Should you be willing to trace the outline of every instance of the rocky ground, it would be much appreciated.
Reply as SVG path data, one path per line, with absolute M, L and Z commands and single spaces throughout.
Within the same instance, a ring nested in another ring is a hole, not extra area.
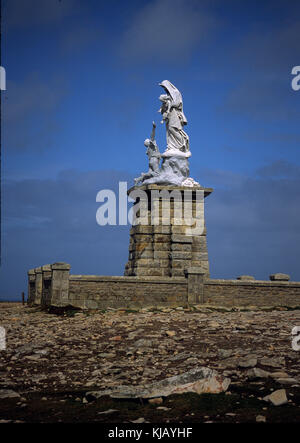
M 0 352 L 0 422 L 118 422 L 149 423 L 249 422 L 300 422 L 300 367 L 299 352 L 292 350 L 291 341 L 291 331 L 294 326 L 300 326 L 300 310 L 274 309 L 246 310 L 202 307 L 150 310 L 144 309 L 137 312 L 122 310 L 109 310 L 105 312 L 84 312 L 69 311 L 52 313 L 14 303 L 0 303 L 0 325 L 6 329 L 7 349 Z M 124 386 L 138 387 L 184 373 L 202 366 L 215 369 L 221 376 L 231 378 L 231 383 L 227 391 L 217 394 L 203 394 L 189 393 L 178 395 L 162 396 L 154 400 L 102 397 L 92 396 L 86 393 L 93 391 L 111 390 Z M 273 398 L 268 401 L 265 397 L 273 393 Z

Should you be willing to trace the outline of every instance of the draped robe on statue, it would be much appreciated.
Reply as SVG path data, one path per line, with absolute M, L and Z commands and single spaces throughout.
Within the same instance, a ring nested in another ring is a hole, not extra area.
M 174 151 L 189 152 L 189 137 L 182 128 L 187 124 L 187 120 L 183 112 L 183 106 L 181 94 L 176 87 L 166 80 L 160 84 L 168 94 L 161 96 L 162 106 L 160 110 L 163 116 L 163 120 L 166 122 L 167 140 L 167 151 Z

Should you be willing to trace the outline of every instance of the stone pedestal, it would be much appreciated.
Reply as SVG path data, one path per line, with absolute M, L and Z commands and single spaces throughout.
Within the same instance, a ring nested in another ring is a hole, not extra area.
M 130 232 L 129 259 L 126 265 L 124 276 L 157 276 L 184 277 L 186 268 L 199 268 L 205 276 L 209 278 L 209 265 L 206 240 L 206 230 L 204 216 L 204 198 L 209 195 L 214 189 L 199 187 L 195 188 L 172 186 L 150 185 L 144 185 L 131 188 L 128 192 L 129 196 L 134 191 L 135 204 L 145 208 L 145 216 L 142 224 L 133 225 Z M 141 217 L 142 209 L 136 214 Z M 146 196 L 147 201 L 143 201 L 143 195 Z

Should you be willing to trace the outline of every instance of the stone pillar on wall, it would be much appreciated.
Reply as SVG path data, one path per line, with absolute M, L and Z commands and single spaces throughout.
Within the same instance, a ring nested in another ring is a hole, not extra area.
M 69 264 L 62 262 L 58 262 L 51 265 L 52 272 L 51 289 L 51 306 L 64 306 L 68 305 L 69 293 L 69 274 L 71 266 Z
M 202 268 L 191 267 L 186 270 L 185 274 L 187 278 L 188 282 L 188 304 L 200 304 L 204 303 L 204 280 L 206 276 L 205 272 Z
M 36 276 L 35 271 L 36 270 L 32 269 L 27 272 L 28 277 L 28 297 L 27 302 L 30 306 L 31 305 L 34 303 L 35 295 L 35 284 Z
M 130 233 L 129 259 L 125 267 L 124 276 L 157 276 L 184 277 L 186 269 L 192 267 L 200 267 L 209 278 L 209 264 L 206 239 L 206 230 L 204 217 L 204 200 L 213 190 L 209 188 L 198 187 L 194 188 L 172 186 L 142 185 L 130 189 L 127 193 L 144 191 L 147 196 L 147 215 L 143 223 L 132 226 Z M 200 231 L 191 229 L 190 220 L 184 220 L 182 212 L 178 218 L 178 209 L 172 197 L 173 192 L 181 197 L 182 204 L 191 205 L 192 217 L 197 222 L 202 221 L 204 229 Z M 170 218 L 166 219 L 162 209 L 165 204 L 169 205 L 170 211 Z M 197 205 L 197 190 L 203 197 L 203 205 Z M 155 208 L 157 208 L 158 222 L 154 223 L 152 218 Z M 198 207 L 203 207 L 199 213 Z
M 52 265 L 48 264 L 42 266 L 42 289 L 41 306 L 45 306 L 49 305 L 50 301 L 51 291 L 51 283 L 52 271 L 51 266 Z
M 43 288 L 42 271 L 42 267 L 38 267 L 36 268 L 35 269 L 35 296 L 34 303 L 35 305 L 39 305 L 41 304 L 42 292 Z

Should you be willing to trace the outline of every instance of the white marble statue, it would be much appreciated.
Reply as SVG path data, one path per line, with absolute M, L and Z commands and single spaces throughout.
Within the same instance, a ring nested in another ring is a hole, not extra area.
M 156 126 L 154 122 L 151 137 L 145 140 L 144 144 L 147 148 L 146 154 L 148 155 L 149 163 L 149 169 L 147 173 L 143 173 L 135 181 L 135 185 L 147 184 L 171 185 L 189 187 L 200 187 L 199 183 L 193 180 L 189 175 L 189 158 L 191 154 L 189 146 L 189 138 L 183 129 L 188 122 L 183 112 L 183 105 L 181 93 L 170 81 L 165 80 L 158 85 L 163 87 L 166 92 L 159 97 L 161 103 L 161 107 L 159 111 L 162 115 L 162 123 L 166 123 L 167 147 L 164 153 L 160 154 L 158 147 L 155 140 L 155 130 Z M 162 158 L 162 164 L 159 163 Z
M 152 124 L 152 132 L 149 140 L 148 137 L 144 142 L 144 146 L 147 148 L 146 153 L 148 157 L 149 163 L 149 169 L 147 173 L 142 173 L 141 176 L 135 179 L 135 185 L 143 182 L 146 180 L 159 175 L 160 171 L 159 167 L 161 156 L 160 152 L 155 139 L 155 133 L 156 125 L 154 121 Z
M 180 92 L 172 83 L 167 80 L 165 80 L 159 84 L 165 89 L 166 94 L 162 94 L 159 98 L 162 103 L 161 107 L 159 111 L 162 115 L 163 119 L 161 123 L 166 122 L 167 142 L 167 148 L 165 154 L 171 155 L 175 154 L 184 153 L 186 157 L 190 156 L 189 141 L 189 137 L 183 129 L 183 127 L 188 123 L 183 111 L 183 107 L 182 96 Z

